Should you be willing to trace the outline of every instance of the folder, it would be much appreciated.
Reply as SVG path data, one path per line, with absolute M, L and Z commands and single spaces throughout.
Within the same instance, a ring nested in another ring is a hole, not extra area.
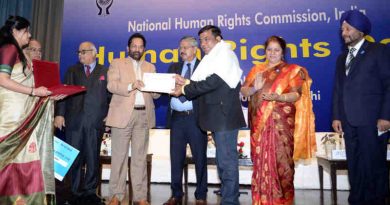
M 48 90 L 52 92 L 52 96 L 58 95 L 62 94 L 67 96 L 76 94 L 82 92 L 83 92 L 87 89 L 84 86 L 70 85 L 61 84 L 60 79 L 60 72 L 58 63 L 46 61 L 38 60 L 33 60 L 33 71 L 34 75 L 35 87 L 37 88 L 41 86 L 48 88 Z

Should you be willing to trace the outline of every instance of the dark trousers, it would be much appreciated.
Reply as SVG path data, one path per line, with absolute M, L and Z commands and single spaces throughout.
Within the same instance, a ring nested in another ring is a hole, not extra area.
M 343 127 L 346 149 L 348 168 L 348 176 L 351 189 L 348 201 L 352 205 L 361 205 L 365 204 L 376 205 L 385 205 L 385 199 L 389 194 L 389 174 L 386 161 L 387 143 L 387 136 L 378 136 L 376 124 L 369 126 L 361 126 L 357 127 L 351 126 L 348 122 L 344 121 L 343 123 Z
M 76 130 L 67 129 L 65 133 L 66 137 L 66 142 L 75 148 L 80 151 L 71 168 L 69 171 L 71 184 L 71 190 L 73 195 L 80 196 L 92 195 L 96 194 L 96 190 L 98 181 L 98 173 L 100 149 L 102 138 L 103 130 L 99 129 L 89 126 L 82 125 Z M 83 167 L 85 167 L 85 173 Z
M 233 205 L 239 205 L 239 177 L 238 160 L 237 143 L 238 129 L 233 130 L 213 132 L 213 138 L 215 142 L 216 148 L 216 163 L 219 177 L 221 181 L 221 196 L 222 194 L 221 204 L 226 205 L 230 204 Z
M 206 199 L 207 191 L 207 158 L 206 154 L 207 142 L 207 136 L 205 132 L 201 131 L 197 124 L 195 114 L 175 114 L 174 111 L 171 120 L 170 143 L 171 172 L 171 181 L 172 197 L 178 198 L 182 198 L 183 194 L 183 190 L 182 183 L 184 162 L 185 160 L 187 143 L 189 144 L 195 164 L 196 178 L 197 183 L 196 187 L 195 196 L 196 199 Z

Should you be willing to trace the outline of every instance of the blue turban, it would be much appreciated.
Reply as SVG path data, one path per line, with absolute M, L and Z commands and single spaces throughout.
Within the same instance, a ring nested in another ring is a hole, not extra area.
M 364 15 L 364 14 L 357 10 L 350 10 L 343 13 L 340 19 L 340 26 L 345 21 L 350 25 L 362 32 L 366 35 L 370 33 L 371 29 L 371 25 L 370 21 L 367 16 Z

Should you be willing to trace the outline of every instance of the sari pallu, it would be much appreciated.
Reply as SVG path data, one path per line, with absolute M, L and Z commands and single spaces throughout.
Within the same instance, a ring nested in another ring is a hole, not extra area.
M 254 67 L 248 75 L 244 86 L 253 86 L 254 79 L 258 73 L 262 73 L 266 81 L 261 91 L 252 96 L 249 108 L 251 127 L 251 155 L 254 166 L 252 180 L 252 194 L 253 204 L 292 204 L 294 197 L 294 188 L 293 184 L 294 174 L 294 159 L 299 158 L 310 158 L 311 154 L 315 147 L 314 124 L 314 116 L 311 110 L 310 87 L 311 80 L 307 74 L 305 69 L 296 65 L 289 65 L 282 63 L 273 68 L 267 69 L 265 64 L 261 64 Z M 261 93 L 274 93 L 281 94 L 291 92 L 292 87 L 302 89 L 301 98 L 295 103 L 261 101 Z M 305 77 L 302 79 L 302 73 Z M 280 70 L 279 74 L 276 70 Z
M 19 93 L 0 87 L 0 190 L 0 204 L 45 204 L 45 193 L 55 194 L 55 187 L 53 159 L 53 146 L 52 142 L 53 132 L 53 125 L 54 103 L 48 98 L 43 98 L 33 97 Z M 11 71 L 11 79 L 26 86 L 32 87 L 34 83 L 32 71 L 27 68 L 23 71 L 23 67 L 20 62 L 15 64 L 11 70 L 7 62 L 3 63 L 3 67 Z
M 49 100 L 48 98 L 42 98 L 35 105 L 31 113 L 26 119 L 21 126 L 11 133 L 5 136 L 0 137 L 0 157 L 2 160 L 0 163 L 0 204 L 24 203 L 29 204 L 45 204 L 44 200 L 45 196 L 43 178 L 41 163 L 39 156 L 39 147 L 37 139 L 34 133 L 40 120 L 44 114 Z

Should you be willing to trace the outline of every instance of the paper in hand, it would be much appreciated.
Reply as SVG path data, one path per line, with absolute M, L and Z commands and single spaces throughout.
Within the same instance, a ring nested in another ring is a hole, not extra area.
M 172 91 L 175 87 L 175 77 L 174 79 L 175 74 L 171 73 L 144 73 L 143 78 L 143 82 L 145 86 L 142 89 L 142 91 L 150 92 L 165 93 L 172 93 Z

